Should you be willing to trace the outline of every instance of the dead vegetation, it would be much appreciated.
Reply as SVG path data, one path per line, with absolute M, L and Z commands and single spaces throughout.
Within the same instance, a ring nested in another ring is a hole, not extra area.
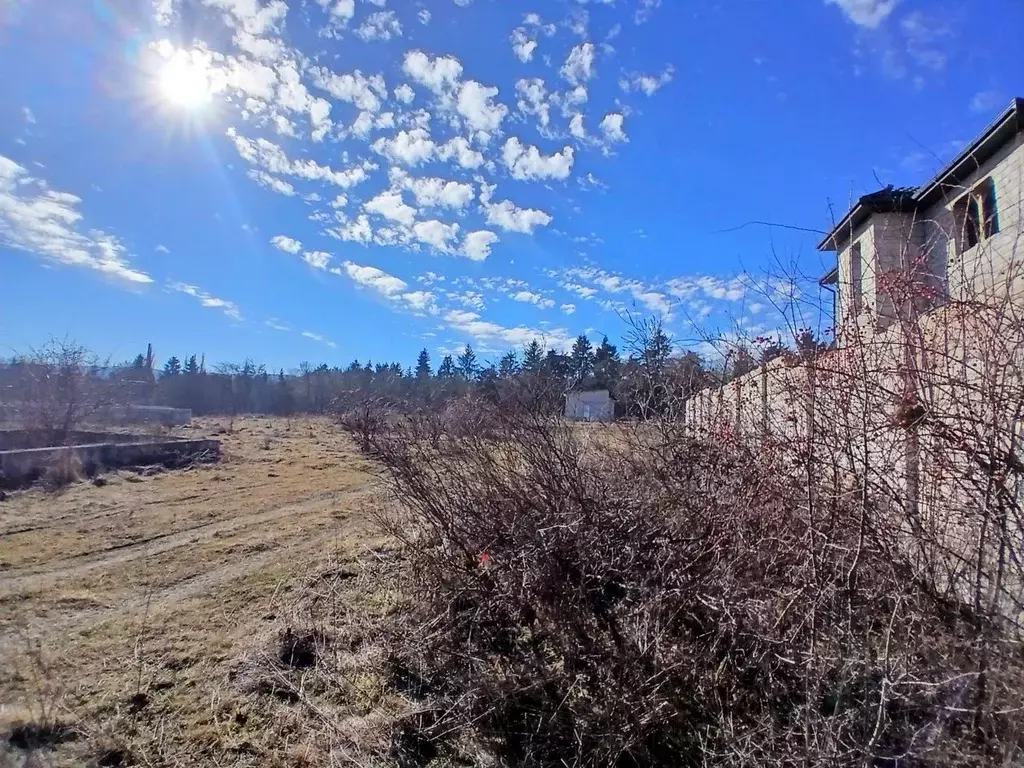
M 950 765 L 1011 764 L 1020 760 L 1022 665 L 1015 630 L 975 604 L 936 587 L 899 535 L 899 522 L 874 499 L 835 493 L 835 465 L 808 452 L 800 462 L 788 451 L 719 436 L 715 443 L 697 439 L 672 418 L 619 428 L 605 440 L 526 411 L 493 408 L 486 413 L 487 430 L 446 430 L 438 414 L 399 419 L 364 414 L 349 424 L 383 468 L 399 512 L 376 515 L 387 531 L 403 543 L 412 568 L 395 586 L 412 601 L 385 624 L 394 684 L 415 707 L 398 719 L 389 757 L 400 764 L 601 765 Z

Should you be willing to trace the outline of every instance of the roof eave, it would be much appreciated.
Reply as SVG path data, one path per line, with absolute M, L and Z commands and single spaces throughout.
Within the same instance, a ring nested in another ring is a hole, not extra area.
M 942 197 L 945 190 L 956 185 L 998 151 L 1006 142 L 1024 128 L 1024 98 L 1018 97 L 970 144 L 966 147 L 930 181 L 921 187 L 915 198 L 922 207 L 930 205 Z

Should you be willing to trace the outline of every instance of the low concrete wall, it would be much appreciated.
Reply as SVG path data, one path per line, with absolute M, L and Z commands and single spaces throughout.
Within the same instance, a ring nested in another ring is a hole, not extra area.
M 153 405 L 138 405 L 132 404 L 124 406 L 106 406 L 84 414 L 84 421 L 93 424 L 131 425 L 136 424 L 161 424 L 167 426 L 180 426 L 190 423 L 192 416 L 192 409 Z M 15 422 L 25 421 L 25 407 L 21 402 L 15 401 L 0 402 L 0 420 Z
M 53 434 L 42 430 L 13 430 L 5 429 L 0 431 L 0 451 L 21 450 L 39 448 L 110 443 L 154 442 L 153 436 L 125 433 L 82 431 L 72 431 L 62 438 L 55 438 Z
M 126 443 L 105 442 L 62 447 L 50 447 L 19 450 L 0 451 L 0 487 L 17 487 L 30 484 L 39 478 L 47 467 L 69 455 L 77 459 L 85 473 L 91 475 L 105 468 L 113 468 L 162 464 L 166 466 L 176 466 L 195 461 L 216 461 L 220 455 L 220 442 L 212 439 L 195 440 L 166 440 Z

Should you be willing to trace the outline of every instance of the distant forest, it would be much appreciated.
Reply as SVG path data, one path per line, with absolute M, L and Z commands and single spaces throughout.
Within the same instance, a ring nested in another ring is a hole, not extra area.
M 496 401 L 511 392 L 530 392 L 541 407 L 557 410 L 565 393 L 574 390 L 607 390 L 615 397 L 621 415 L 635 411 L 639 403 L 657 403 L 670 387 L 675 398 L 746 373 L 781 354 L 807 354 L 824 346 L 807 330 L 797 336 L 796 350 L 790 350 L 777 341 L 759 340 L 752 346 L 738 346 L 715 368 L 693 351 L 679 352 L 657 322 L 644 320 L 627 338 L 628 351 L 625 355 L 605 337 L 596 346 L 581 333 L 568 353 L 544 348 L 536 339 L 521 350 L 510 350 L 495 363 L 483 363 L 468 343 L 459 355 L 444 355 L 437 363 L 424 348 L 412 367 L 396 362 L 353 361 L 346 367 L 302 363 L 295 372 L 273 371 L 255 360 L 207 365 L 203 355 L 172 356 L 160 364 L 149 351 L 116 366 L 105 363 L 70 340 L 52 340 L 42 348 L 0 364 L 0 402 L 17 403 L 57 397 L 58 390 L 78 389 L 77 399 L 115 404 L 150 404 L 189 408 L 197 415 L 256 413 L 286 415 L 340 410 L 370 399 L 384 399 L 407 408 L 436 407 L 469 393 Z

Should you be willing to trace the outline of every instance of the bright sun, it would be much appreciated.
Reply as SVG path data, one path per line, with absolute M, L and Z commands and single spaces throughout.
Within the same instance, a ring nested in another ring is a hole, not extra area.
M 163 66 L 159 75 L 159 88 L 164 99 L 177 107 L 188 110 L 198 110 L 211 101 L 212 93 L 209 69 L 205 63 L 197 60 L 184 51 L 177 51 Z

